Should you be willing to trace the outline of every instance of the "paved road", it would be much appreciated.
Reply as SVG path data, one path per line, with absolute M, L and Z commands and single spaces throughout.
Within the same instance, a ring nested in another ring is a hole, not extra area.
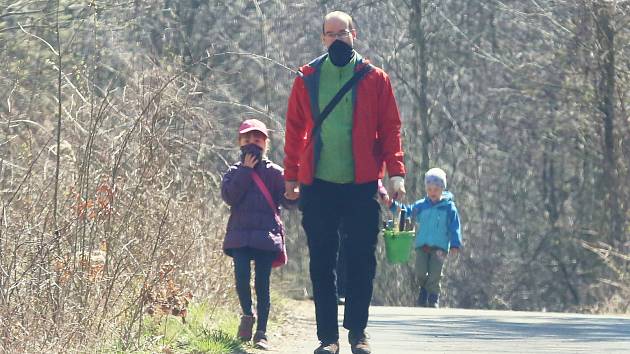
M 372 307 L 368 331 L 372 339 L 373 352 L 377 354 L 413 354 L 462 353 L 467 354 L 482 353 L 486 354 L 505 353 L 529 354 L 548 353 L 630 354 L 630 316 L 607 316 L 530 312 L 495 311 L 390 307 Z M 301 354 L 312 353 L 316 344 L 314 340 L 314 326 L 312 315 L 295 320 L 295 330 L 307 328 L 310 334 L 283 338 L 291 342 L 290 349 L 283 348 L 276 351 L 280 353 Z M 341 354 L 350 354 L 350 349 L 347 343 L 347 331 L 342 329 Z

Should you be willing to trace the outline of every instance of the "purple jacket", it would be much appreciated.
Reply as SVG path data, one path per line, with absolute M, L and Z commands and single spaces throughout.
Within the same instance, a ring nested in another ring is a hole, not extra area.
M 240 161 L 232 165 L 224 176 L 222 181 L 221 192 L 222 198 L 230 207 L 230 214 L 223 246 L 224 252 L 231 256 L 231 249 L 243 247 L 250 247 L 263 250 L 278 251 L 282 250 L 282 238 L 284 234 L 284 225 L 278 223 L 273 212 L 261 191 L 252 179 L 252 173 L 255 169 L 267 187 L 279 211 L 280 204 L 286 208 L 293 208 L 297 202 L 287 200 L 284 196 L 285 190 L 283 169 L 269 160 L 263 159 L 254 169 L 243 166 Z

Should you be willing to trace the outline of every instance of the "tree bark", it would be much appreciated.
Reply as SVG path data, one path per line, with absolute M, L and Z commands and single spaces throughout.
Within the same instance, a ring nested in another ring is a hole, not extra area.
M 618 182 L 617 178 L 618 168 L 616 153 L 615 112 L 616 73 L 615 66 L 615 31 L 612 23 L 615 7 L 614 3 L 604 1 L 594 4 L 594 11 L 597 21 L 599 57 L 601 58 L 600 69 L 601 76 L 599 81 L 599 108 L 603 114 L 604 140 L 604 176 L 609 214 L 610 226 L 609 242 L 615 247 L 621 246 L 623 242 L 623 232 L 624 220 L 618 196 Z
M 428 82 L 428 71 L 426 47 L 426 37 L 422 22 L 423 15 L 422 0 L 414 0 L 412 3 L 411 30 L 412 36 L 415 43 L 415 66 L 414 71 L 416 74 L 415 80 L 419 86 L 418 88 L 419 96 L 418 109 L 421 126 L 421 142 L 422 147 L 420 168 L 422 172 L 428 171 L 430 164 L 429 150 L 431 142 L 430 123 L 430 119 L 427 90 Z

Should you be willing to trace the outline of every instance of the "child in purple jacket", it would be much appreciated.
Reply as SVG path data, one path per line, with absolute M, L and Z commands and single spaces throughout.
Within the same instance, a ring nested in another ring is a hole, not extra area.
M 223 200 L 230 206 L 230 214 L 223 246 L 224 252 L 233 258 L 237 294 L 243 313 L 237 334 L 241 340 L 248 341 L 252 338 L 253 325 L 256 321 L 256 316 L 253 310 L 250 283 L 251 270 L 250 264 L 253 259 L 255 265 L 255 290 L 257 298 L 257 324 L 254 340 L 255 346 L 261 349 L 268 349 L 268 339 L 265 335 L 270 306 L 270 276 L 273 262 L 278 256 L 284 247 L 284 228 L 276 214 L 279 214 L 279 206 L 292 207 L 295 203 L 284 198 L 285 189 L 283 169 L 266 158 L 268 138 L 268 131 L 264 123 L 255 119 L 244 120 L 239 129 L 239 144 L 241 151 L 241 160 L 230 167 L 223 177 L 221 191 Z M 263 192 L 254 180 L 254 174 L 258 175 L 268 191 L 276 210 L 272 209 Z

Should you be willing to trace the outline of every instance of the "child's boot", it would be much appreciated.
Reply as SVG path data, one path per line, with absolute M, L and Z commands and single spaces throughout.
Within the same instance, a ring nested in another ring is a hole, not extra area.
M 427 307 L 428 299 L 428 295 L 429 297 L 427 290 L 423 287 L 421 287 L 420 290 L 419 295 L 417 299 L 417 306 L 420 307 Z
M 428 307 L 433 308 L 439 308 L 439 294 L 429 294 L 428 297 Z
M 255 332 L 253 339 L 254 344 L 255 348 L 264 350 L 268 350 L 269 349 L 269 345 L 267 337 L 264 331 L 258 331 Z
M 250 341 L 252 337 L 253 326 L 256 319 L 254 315 L 242 315 L 238 329 L 238 338 L 243 341 Z

